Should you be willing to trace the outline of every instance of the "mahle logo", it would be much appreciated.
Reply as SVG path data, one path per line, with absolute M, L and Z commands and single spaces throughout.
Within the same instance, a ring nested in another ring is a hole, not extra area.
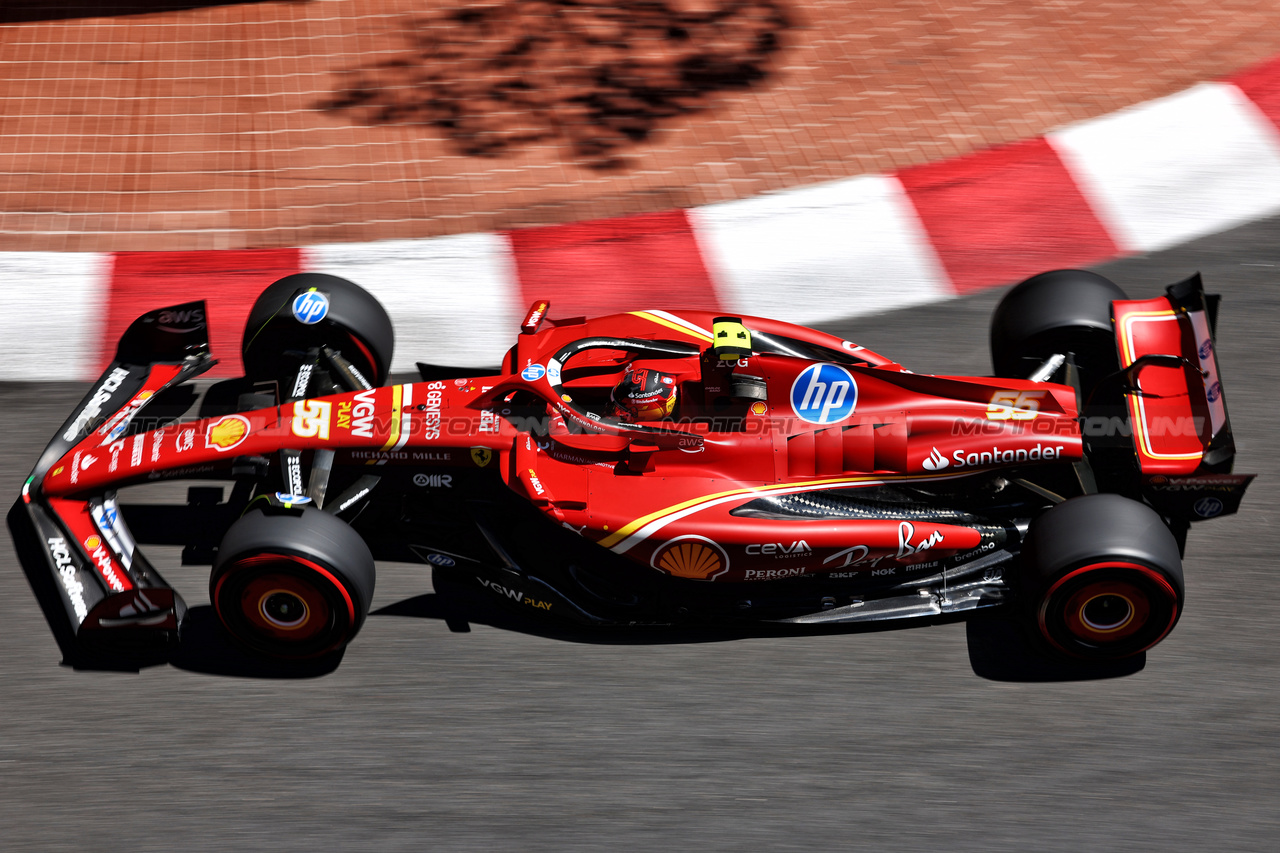
M 858 392 L 856 383 L 850 373 L 842 367 L 832 364 L 814 364 L 803 370 L 792 385 L 790 399 L 792 407 L 798 417 L 807 422 L 823 425 L 837 423 L 852 415 L 856 406 Z

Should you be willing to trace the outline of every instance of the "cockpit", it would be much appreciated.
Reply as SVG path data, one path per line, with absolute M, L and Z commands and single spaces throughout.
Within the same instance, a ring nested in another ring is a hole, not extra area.
M 769 410 L 770 365 L 780 359 L 863 365 L 869 363 L 851 353 L 765 332 L 749 330 L 738 317 L 718 317 L 713 324 L 711 345 L 705 347 L 683 341 L 589 336 L 562 346 L 546 363 L 546 378 L 556 399 L 555 408 L 562 412 L 565 427 L 571 432 L 660 432 L 675 429 L 677 424 L 706 424 L 699 431 L 736 431 L 749 415 L 765 415 Z

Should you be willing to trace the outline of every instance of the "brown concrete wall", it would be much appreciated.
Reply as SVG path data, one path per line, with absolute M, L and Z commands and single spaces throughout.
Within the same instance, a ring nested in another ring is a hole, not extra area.
M 228 5 L 144 15 L 0 23 L 0 250 L 196 249 L 282 246 L 489 230 L 705 204 L 783 188 L 937 160 L 1021 138 L 1182 89 L 1280 53 L 1280 5 L 1261 2 L 1032 2 L 881 0 L 667 0 L 663 3 L 605 2 L 571 9 L 550 0 L 488 0 L 457 4 L 417 0 L 306 0 Z

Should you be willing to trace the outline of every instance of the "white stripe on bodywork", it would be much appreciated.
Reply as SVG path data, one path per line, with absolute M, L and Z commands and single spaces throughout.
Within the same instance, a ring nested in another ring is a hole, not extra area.
M 405 384 L 400 386 L 402 390 L 400 419 L 401 417 L 400 433 L 397 441 L 391 449 L 398 450 L 405 446 L 410 436 L 412 428 L 412 384 Z
M 648 310 L 644 312 L 658 317 L 709 339 L 713 337 L 711 332 L 701 327 L 674 314 L 660 310 Z
M 925 477 L 901 477 L 881 479 L 868 479 L 856 478 L 824 485 L 802 484 L 790 487 L 765 486 L 710 499 L 651 521 L 611 548 L 615 553 L 623 554 L 669 524 L 701 511 L 730 502 L 751 500 L 761 496 L 785 495 L 813 491 L 823 491 L 843 488 L 872 486 L 909 479 L 914 482 L 925 482 L 952 479 L 970 475 L 969 471 L 961 474 Z

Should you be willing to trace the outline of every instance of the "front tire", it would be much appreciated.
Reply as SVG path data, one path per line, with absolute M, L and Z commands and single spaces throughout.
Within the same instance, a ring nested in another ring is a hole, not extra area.
M 326 512 L 312 508 L 299 510 L 253 509 L 232 525 L 222 540 L 210 579 L 210 598 L 220 622 L 237 642 L 260 654 L 281 659 L 314 658 L 338 650 L 351 641 L 362 626 L 372 600 L 375 581 L 374 561 L 366 544 L 349 525 Z
M 276 380 L 284 387 L 297 373 L 302 358 L 309 349 L 326 346 L 339 351 L 373 387 L 384 384 L 389 374 L 394 350 L 394 328 L 386 311 L 373 295 L 352 282 L 336 276 L 318 273 L 298 273 L 281 278 L 263 291 L 250 311 L 242 340 L 242 357 L 247 377 L 256 380 Z
M 1173 629 L 1182 611 L 1185 588 L 1177 541 L 1157 513 L 1147 505 L 1113 494 L 1094 494 L 1071 499 L 1049 510 L 1033 523 L 1022 557 L 1021 585 L 1024 602 L 1024 614 L 1036 634 L 1058 651 L 1077 658 L 1112 660 L 1133 656 L 1157 644 Z

